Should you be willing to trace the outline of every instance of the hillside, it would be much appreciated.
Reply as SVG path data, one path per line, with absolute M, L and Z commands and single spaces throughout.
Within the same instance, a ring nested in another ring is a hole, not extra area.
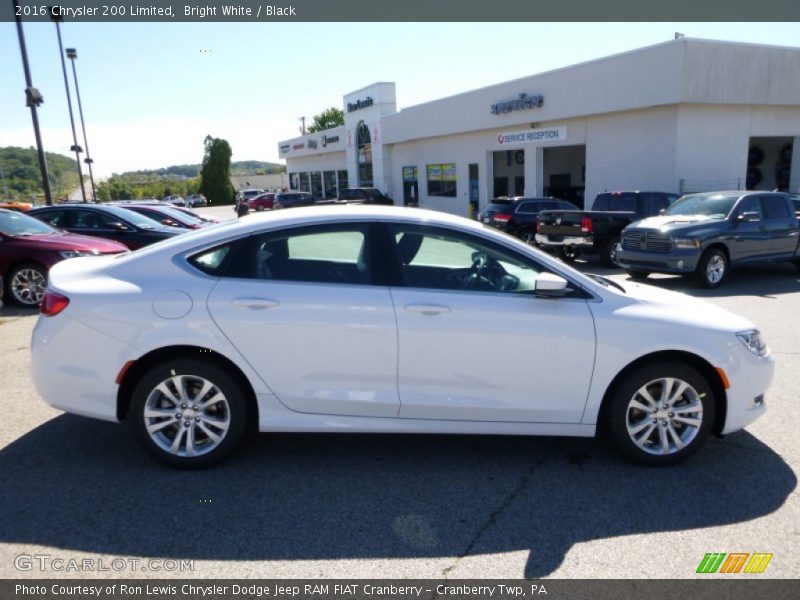
M 159 169 L 131 171 L 119 174 L 123 176 L 134 176 L 170 178 L 193 178 L 199 176 L 201 164 L 194 164 L 192 165 L 175 165 Z M 285 172 L 285 166 L 280 164 L 260 161 L 233 161 L 231 164 L 231 175 L 258 175 Z
M 0 166 L 5 177 L 5 183 L 10 197 L 26 200 L 32 195 L 43 195 L 42 183 L 37 152 L 35 148 L 7 147 L 0 147 Z M 66 196 L 69 192 L 78 186 L 78 179 L 76 163 L 74 159 L 56 153 L 46 152 L 46 156 L 52 191 L 55 197 Z M 0 180 L 0 197 L 5 193 L 2 182 Z

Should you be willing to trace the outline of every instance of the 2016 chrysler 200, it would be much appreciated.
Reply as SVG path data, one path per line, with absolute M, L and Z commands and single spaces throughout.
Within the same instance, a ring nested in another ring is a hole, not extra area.
M 773 360 L 753 323 L 700 300 L 646 286 L 589 277 L 511 237 L 462 218 L 422 210 L 361 206 L 334 206 L 268 213 L 190 233 L 116 258 L 76 258 L 53 267 L 32 342 L 34 381 L 41 396 L 56 408 L 109 421 L 124 421 L 143 447 L 162 462 L 181 467 L 201 467 L 230 454 L 251 422 L 263 431 L 410 432 L 591 436 L 604 427 L 619 450 L 638 462 L 660 465 L 678 462 L 696 451 L 711 431 L 727 433 L 741 429 L 765 412 L 764 396 L 773 376 Z

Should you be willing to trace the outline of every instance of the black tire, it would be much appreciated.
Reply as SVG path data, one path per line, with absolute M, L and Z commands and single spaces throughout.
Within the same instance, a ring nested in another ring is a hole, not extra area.
M 715 418 L 715 403 L 711 387 L 704 377 L 692 367 L 680 362 L 661 362 L 647 365 L 633 372 L 614 390 L 606 413 L 608 433 L 612 442 L 621 453 L 634 462 L 654 466 L 665 466 L 681 462 L 696 452 L 708 437 Z M 659 381 L 665 378 L 678 379 L 690 386 L 675 400 L 674 405 L 665 409 L 662 404 L 656 406 L 657 413 L 650 412 L 650 403 L 638 392 L 644 387 L 655 401 L 664 387 Z M 689 419 L 695 422 L 700 414 L 699 426 L 695 427 L 673 419 Z M 634 400 L 648 409 L 643 411 L 631 404 Z M 667 438 L 667 451 L 662 454 L 663 436 Z M 629 431 L 629 424 L 639 438 L 635 442 Z M 701 413 L 694 409 L 698 403 L 703 408 Z M 686 446 L 680 447 L 672 433 Z M 644 427 L 636 433 L 636 427 Z
M 651 273 L 650 272 L 630 269 L 626 269 L 626 272 L 631 279 L 638 281 L 644 280 L 648 278 Z
M 522 241 L 526 243 L 531 245 L 536 246 L 535 237 L 536 232 L 535 229 L 529 228 L 523 228 L 518 232 L 517 237 Z
M 182 358 L 166 361 L 148 370 L 135 386 L 125 423 L 134 438 L 151 456 L 167 466 L 188 469 L 205 468 L 226 458 L 236 447 L 244 436 L 250 416 L 245 392 L 239 382 L 226 370 L 211 362 L 195 359 Z M 175 377 L 185 376 L 185 386 L 190 403 L 182 402 L 177 405 L 156 388 L 163 382 L 175 396 Z M 144 409 L 149 406 L 150 411 L 163 411 L 163 416 L 153 417 L 149 426 L 163 425 L 152 435 L 148 432 Z M 198 392 L 205 380 L 216 386 L 201 398 L 194 398 L 197 404 L 191 404 L 191 394 Z M 215 402 L 205 410 L 192 411 L 193 406 L 202 407 L 202 401 L 217 397 L 216 390 L 222 395 L 223 400 Z M 203 452 L 193 456 L 189 455 L 186 441 L 191 434 L 194 448 Z M 181 435 L 176 454 L 165 447 L 175 440 L 176 435 Z M 219 437 L 218 442 L 207 435 L 206 430 Z M 214 423 L 227 423 L 227 429 Z
M 617 245 L 620 239 L 619 236 L 614 236 L 603 246 L 601 254 L 601 259 L 604 265 L 608 267 L 616 267 L 617 265 L 616 261 Z
M 264 210 L 264 206 L 262 204 L 258 204 L 255 211 L 260 212 Z
M 574 247 L 564 246 L 558 246 L 556 250 L 556 256 L 562 261 L 567 263 L 571 263 L 575 261 L 580 255 L 580 250 Z
M 793 263 L 798 273 L 800 273 L 800 261 L 793 261 Z
M 42 300 L 47 280 L 47 271 L 42 265 L 35 263 L 26 263 L 13 268 L 4 279 L 4 301 L 29 308 L 37 307 Z
M 729 268 L 728 259 L 724 252 L 718 248 L 709 248 L 701 257 L 694 273 L 694 278 L 697 283 L 703 287 L 708 288 L 714 288 L 719 287 L 727 275 Z

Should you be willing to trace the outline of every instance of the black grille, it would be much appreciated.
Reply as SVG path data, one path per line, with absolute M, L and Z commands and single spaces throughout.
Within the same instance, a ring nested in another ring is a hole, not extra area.
M 626 249 L 665 253 L 672 250 L 672 243 L 671 239 L 668 235 L 656 232 L 637 230 L 625 231 L 622 246 Z

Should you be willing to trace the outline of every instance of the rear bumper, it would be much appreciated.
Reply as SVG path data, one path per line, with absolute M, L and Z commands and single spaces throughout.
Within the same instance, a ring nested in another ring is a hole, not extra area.
M 617 265 L 625 269 L 667 273 L 690 273 L 695 271 L 701 254 L 695 250 L 674 250 L 668 253 L 658 253 L 628 250 L 619 245 L 617 255 Z
M 589 250 L 594 248 L 594 240 L 592 237 L 580 236 L 557 236 L 553 239 L 547 234 L 536 233 L 535 239 L 538 244 L 545 246 L 566 246 L 575 247 L 582 249 Z

